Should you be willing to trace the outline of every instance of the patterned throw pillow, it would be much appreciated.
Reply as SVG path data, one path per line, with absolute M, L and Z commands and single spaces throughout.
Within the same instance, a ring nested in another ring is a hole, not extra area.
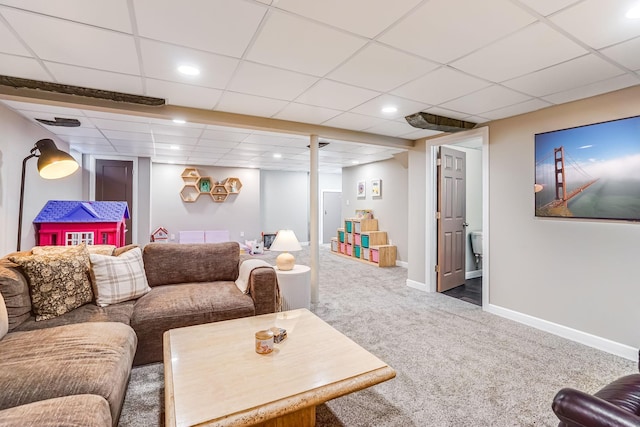
M 116 257 L 94 254 L 90 254 L 91 266 L 91 274 L 94 286 L 94 290 L 96 295 L 96 304 L 102 307 L 113 304 L 138 298 L 151 290 L 148 284 L 145 273 L 141 249 L 139 248 L 133 248 Z
M 86 249 L 86 245 L 82 244 L 74 247 L 69 247 L 67 251 L 57 254 L 34 255 L 26 256 L 10 256 L 9 260 L 19 265 L 23 270 L 28 279 L 33 310 L 37 321 L 50 319 L 64 314 L 93 300 L 93 294 L 89 277 L 89 255 Z
M 50 245 L 46 246 L 36 246 L 32 248 L 32 253 L 36 255 L 40 255 L 59 254 L 65 252 L 75 246 L 59 246 Z M 86 248 L 89 253 L 101 254 L 106 255 L 113 255 L 116 248 L 116 245 L 87 245 Z

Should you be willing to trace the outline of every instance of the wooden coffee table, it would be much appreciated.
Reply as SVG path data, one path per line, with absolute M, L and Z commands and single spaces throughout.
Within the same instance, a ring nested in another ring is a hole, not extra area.
M 175 329 L 165 332 L 164 341 L 165 406 L 166 426 L 191 426 L 195 425 L 228 426 L 315 426 L 315 407 L 329 400 L 373 385 L 395 377 L 395 370 L 336 330 L 305 308 L 283 312 Z M 274 326 L 286 329 L 288 337 L 268 355 L 257 354 L 254 349 L 254 332 Z

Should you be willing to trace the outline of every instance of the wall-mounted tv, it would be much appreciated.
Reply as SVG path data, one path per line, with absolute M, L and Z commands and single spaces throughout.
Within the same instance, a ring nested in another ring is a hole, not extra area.
M 537 134 L 535 136 L 535 215 L 541 217 L 553 217 L 640 221 L 640 116 Z

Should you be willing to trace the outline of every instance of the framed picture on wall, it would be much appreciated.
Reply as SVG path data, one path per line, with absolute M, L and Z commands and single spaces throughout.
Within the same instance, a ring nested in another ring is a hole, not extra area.
M 362 199 L 366 198 L 366 182 L 364 181 L 358 181 L 357 184 L 356 194 L 357 198 Z
M 382 197 L 381 186 L 381 179 L 373 179 L 371 183 L 371 196 L 374 198 L 380 198 Z

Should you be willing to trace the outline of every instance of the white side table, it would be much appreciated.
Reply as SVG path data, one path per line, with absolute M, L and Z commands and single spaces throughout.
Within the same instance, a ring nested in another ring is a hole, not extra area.
M 292 270 L 284 271 L 274 267 L 277 275 L 279 285 L 283 311 L 301 308 L 305 308 L 310 309 L 310 267 L 296 264 Z

